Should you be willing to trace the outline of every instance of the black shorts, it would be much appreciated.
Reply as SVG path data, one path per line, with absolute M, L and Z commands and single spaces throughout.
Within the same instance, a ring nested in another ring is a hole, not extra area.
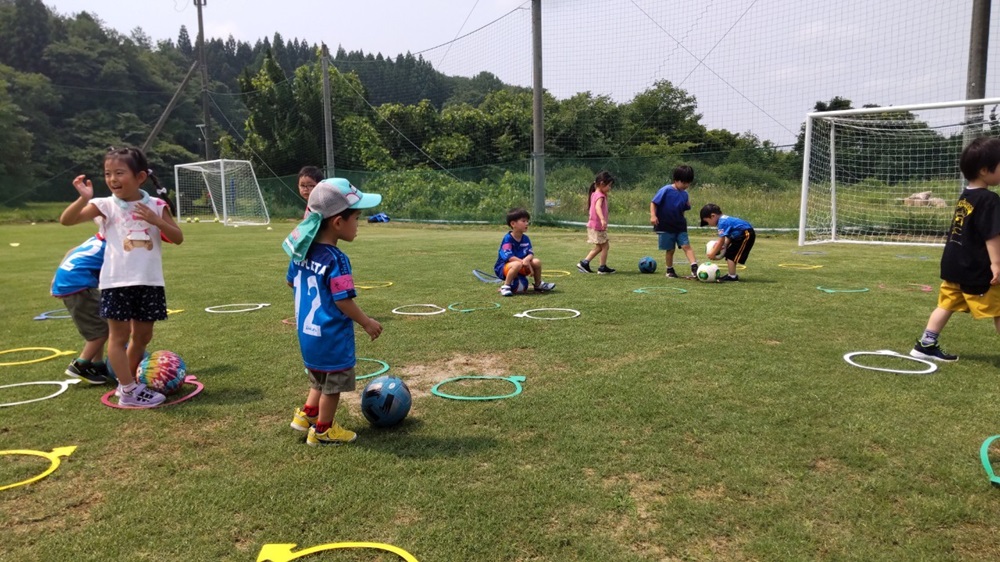
M 725 258 L 740 264 L 745 264 L 748 256 L 754 245 L 755 239 L 755 233 L 753 229 L 749 229 L 743 233 L 742 237 L 731 239 L 725 253 Z
M 130 286 L 106 289 L 101 290 L 100 316 L 106 319 L 120 321 L 129 321 L 133 320 L 145 322 L 163 321 L 167 319 L 167 311 L 164 286 Z

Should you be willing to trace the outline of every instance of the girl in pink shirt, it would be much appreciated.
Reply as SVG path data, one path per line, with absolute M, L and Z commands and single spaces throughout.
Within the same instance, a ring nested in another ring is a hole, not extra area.
M 600 171 L 589 189 L 588 211 L 589 215 L 587 226 L 588 237 L 587 242 L 594 245 L 585 258 L 577 263 L 578 270 L 584 273 L 591 273 L 595 272 L 590 268 L 590 261 L 600 253 L 600 265 L 596 273 L 603 274 L 610 274 L 617 270 L 607 267 L 607 259 L 609 248 L 609 242 L 607 234 L 608 218 L 608 194 L 615 180 L 608 171 Z

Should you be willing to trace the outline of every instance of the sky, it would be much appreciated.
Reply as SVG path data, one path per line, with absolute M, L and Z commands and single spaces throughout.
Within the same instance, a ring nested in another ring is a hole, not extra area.
M 806 114 L 816 103 L 838 96 L 852 100 L 856 108 L 869 103 L 882 106 L 951 101 L 965 98 L 972 0 L 584 0 L 546 0 L 542 3 L 544 88 L 561 100 L 585 91 L 625 103 L 660 80 L 668 80 L 696 98 L 703 125 L 739 133 L 749 132 L 780 145 L 793 144 Z M 258 0 L 205 0 L 204 17 L 207 36 L 254 42 L 279 32 L 286 42 L 295 39 L 389 56 L 410 52 L 423 57 L 447 75 L 473 76 L 486 69 L 509 84 L 532 86 L 530 0 L 372 0 L 348 3 L 338 0 L 293 0 L 281 3 Z M 125 35 L 138 26 L 153 39 L 175 39 L 182 24 L 194 40 L 197 32 L 197 11 L 192 0 L 145 0 L 125 3 L 111 0 L 45 0 L 48 6 L 64 16 L 86 10 Z M 1000 6 L 993 5 L 992 27 L 986 97 L 1000 97 Z M 918 114 L 930 122 L 942 119 L 956 121 L 953 112 Z

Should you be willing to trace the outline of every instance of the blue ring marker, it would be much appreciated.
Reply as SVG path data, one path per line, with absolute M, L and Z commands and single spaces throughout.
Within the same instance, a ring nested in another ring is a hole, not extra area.
M 356 361 L 366 361 L 379 363 L 382 367 L 381 369 L 373 373 L 367 375 L 355 376 L 356 380 L 362 380 L 375 377 L 382 374 L 387 372 L 390 368 L 388 363 L 380 360 L 367 358 L 357 358 Z
M 860 293 L 867 292 L 870 290 L 867 288 L 853 289 L 837 289 L 825 288 L 821 286 L 816 286 L 817 289 L 826 293 Z
M 678 294 L 684 294 L 688 292 L 688 290 L 675 287 L 652 286 L 654 287 L 642 287 L 638 289 L 633 290 L 633 293 L 648 294 L 652 294 L 653 291 L 667 291 L 674 292 Z
M 980 451 L 980 455 L 981 461 L 992 485 L 1000 487 L 1000 479 L 995 474 L 992 468 L 989 458 L 989 447 L 992 442 L 1000 437 L 1000 435 L 995 435 L 986 439 L 981 446 Z
M 466 375 L 451 378 L 443 381 L 434 386 L 431 391 L 434 395 L 447 399 L 471 401 L 481 401 L 496 400 L 514 397 L 520 394 L 523 391 L 521 383 L 525 381 L 527 377 L 521 376 L 514 376 L 508 377 L 490 376 Z M 441 392 L 438 388 L 445 384 L 465 379 L 494 380 L 500 380 L 509 382 L 513 384 L 515 388 L 514 392 L 506 395 L 484 396 L 463 396 L 453 395 Z
M 490 307 L 485 307 L 463 308 L 453 308 L 456 306 L 462 304 L 462 302 L 468 302 L 466 301 L 461 301 L 452 303 L 447 306 L 447 309 L 457 312 L 469 312 L 477 310 L 489 310 L 498 309 L 501 307 L 499 303 L 495 302 L 490 302 L 488 303 L 494 306 Z M 474 301 L 467 301 L 470 302 L 476 302 Z
M 60 319 L 68 319 L 72 317 L 68 313 L 68 309 L 63 308 L 45 312 L 33 318 L 35 320 Z M 53 313 L 61 312 L 66 311 L 68 315 L 52 316 Z

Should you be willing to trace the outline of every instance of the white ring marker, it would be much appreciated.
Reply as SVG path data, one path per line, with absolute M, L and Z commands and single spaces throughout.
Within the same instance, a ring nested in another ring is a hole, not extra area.
M 531 309 L 514 315 L 514 317 L 535 319 L 542 320 L 559 320 L 577 318 L 581 313 L 575 309 L 561 308 L 537 308 L 535 309 Z M 573 316 L 568 316 L 552 318 L 532 316 L 531 313 L 536 312 L 540 312 L 542 311 L 560 311 L 573 313 Z
M 259 310 L 271 305 L 268 303 L 241 303 L 237 304 L 230 304 L 213 306 L 203 309 L 207 312 L 212 313 L 235 313 Z M 245 308 L 233 310 L 219 310 L 228 307 L 245 307 Z
M 853 366 L 865 369 L 899 374 L 914 375 L 919 375 L 930 374 L 936 371 L 938 367 L 935 363 L 924 359 L 901 354 L 891 350 L 879 350 L 877 351 L 863 351 L 847 353 L 843 357 L 846 362 Z M 912 371 L 884 368 L 861 365 L 853 361 L 852 358 L 859 355 L 867 355 L 888 356 L 913 361 L 927 365 L 926 369 Z
M 392 313 L 403 315 L 411 315 L 426 316 L 440 314 L 446 312 L 446 309 L 434 304 L 410 304 L 397 307 L 392 310 Z M 427 312 L 405 312 L 400 310 L 408 307 L 432 307 L 434 310 Z
M 40 398 L 8 403 L 0 403 L 0 407 L 17 406 L 41 401 L 56 397 L 68 390 L 69 385 L 79 383 L 80 379 L 69 379 L 61 381 L 38 381 L 12 384 L 0 386 L 0 389 L 34 385 L 57 385 L 62 388 L 49 395 Z

